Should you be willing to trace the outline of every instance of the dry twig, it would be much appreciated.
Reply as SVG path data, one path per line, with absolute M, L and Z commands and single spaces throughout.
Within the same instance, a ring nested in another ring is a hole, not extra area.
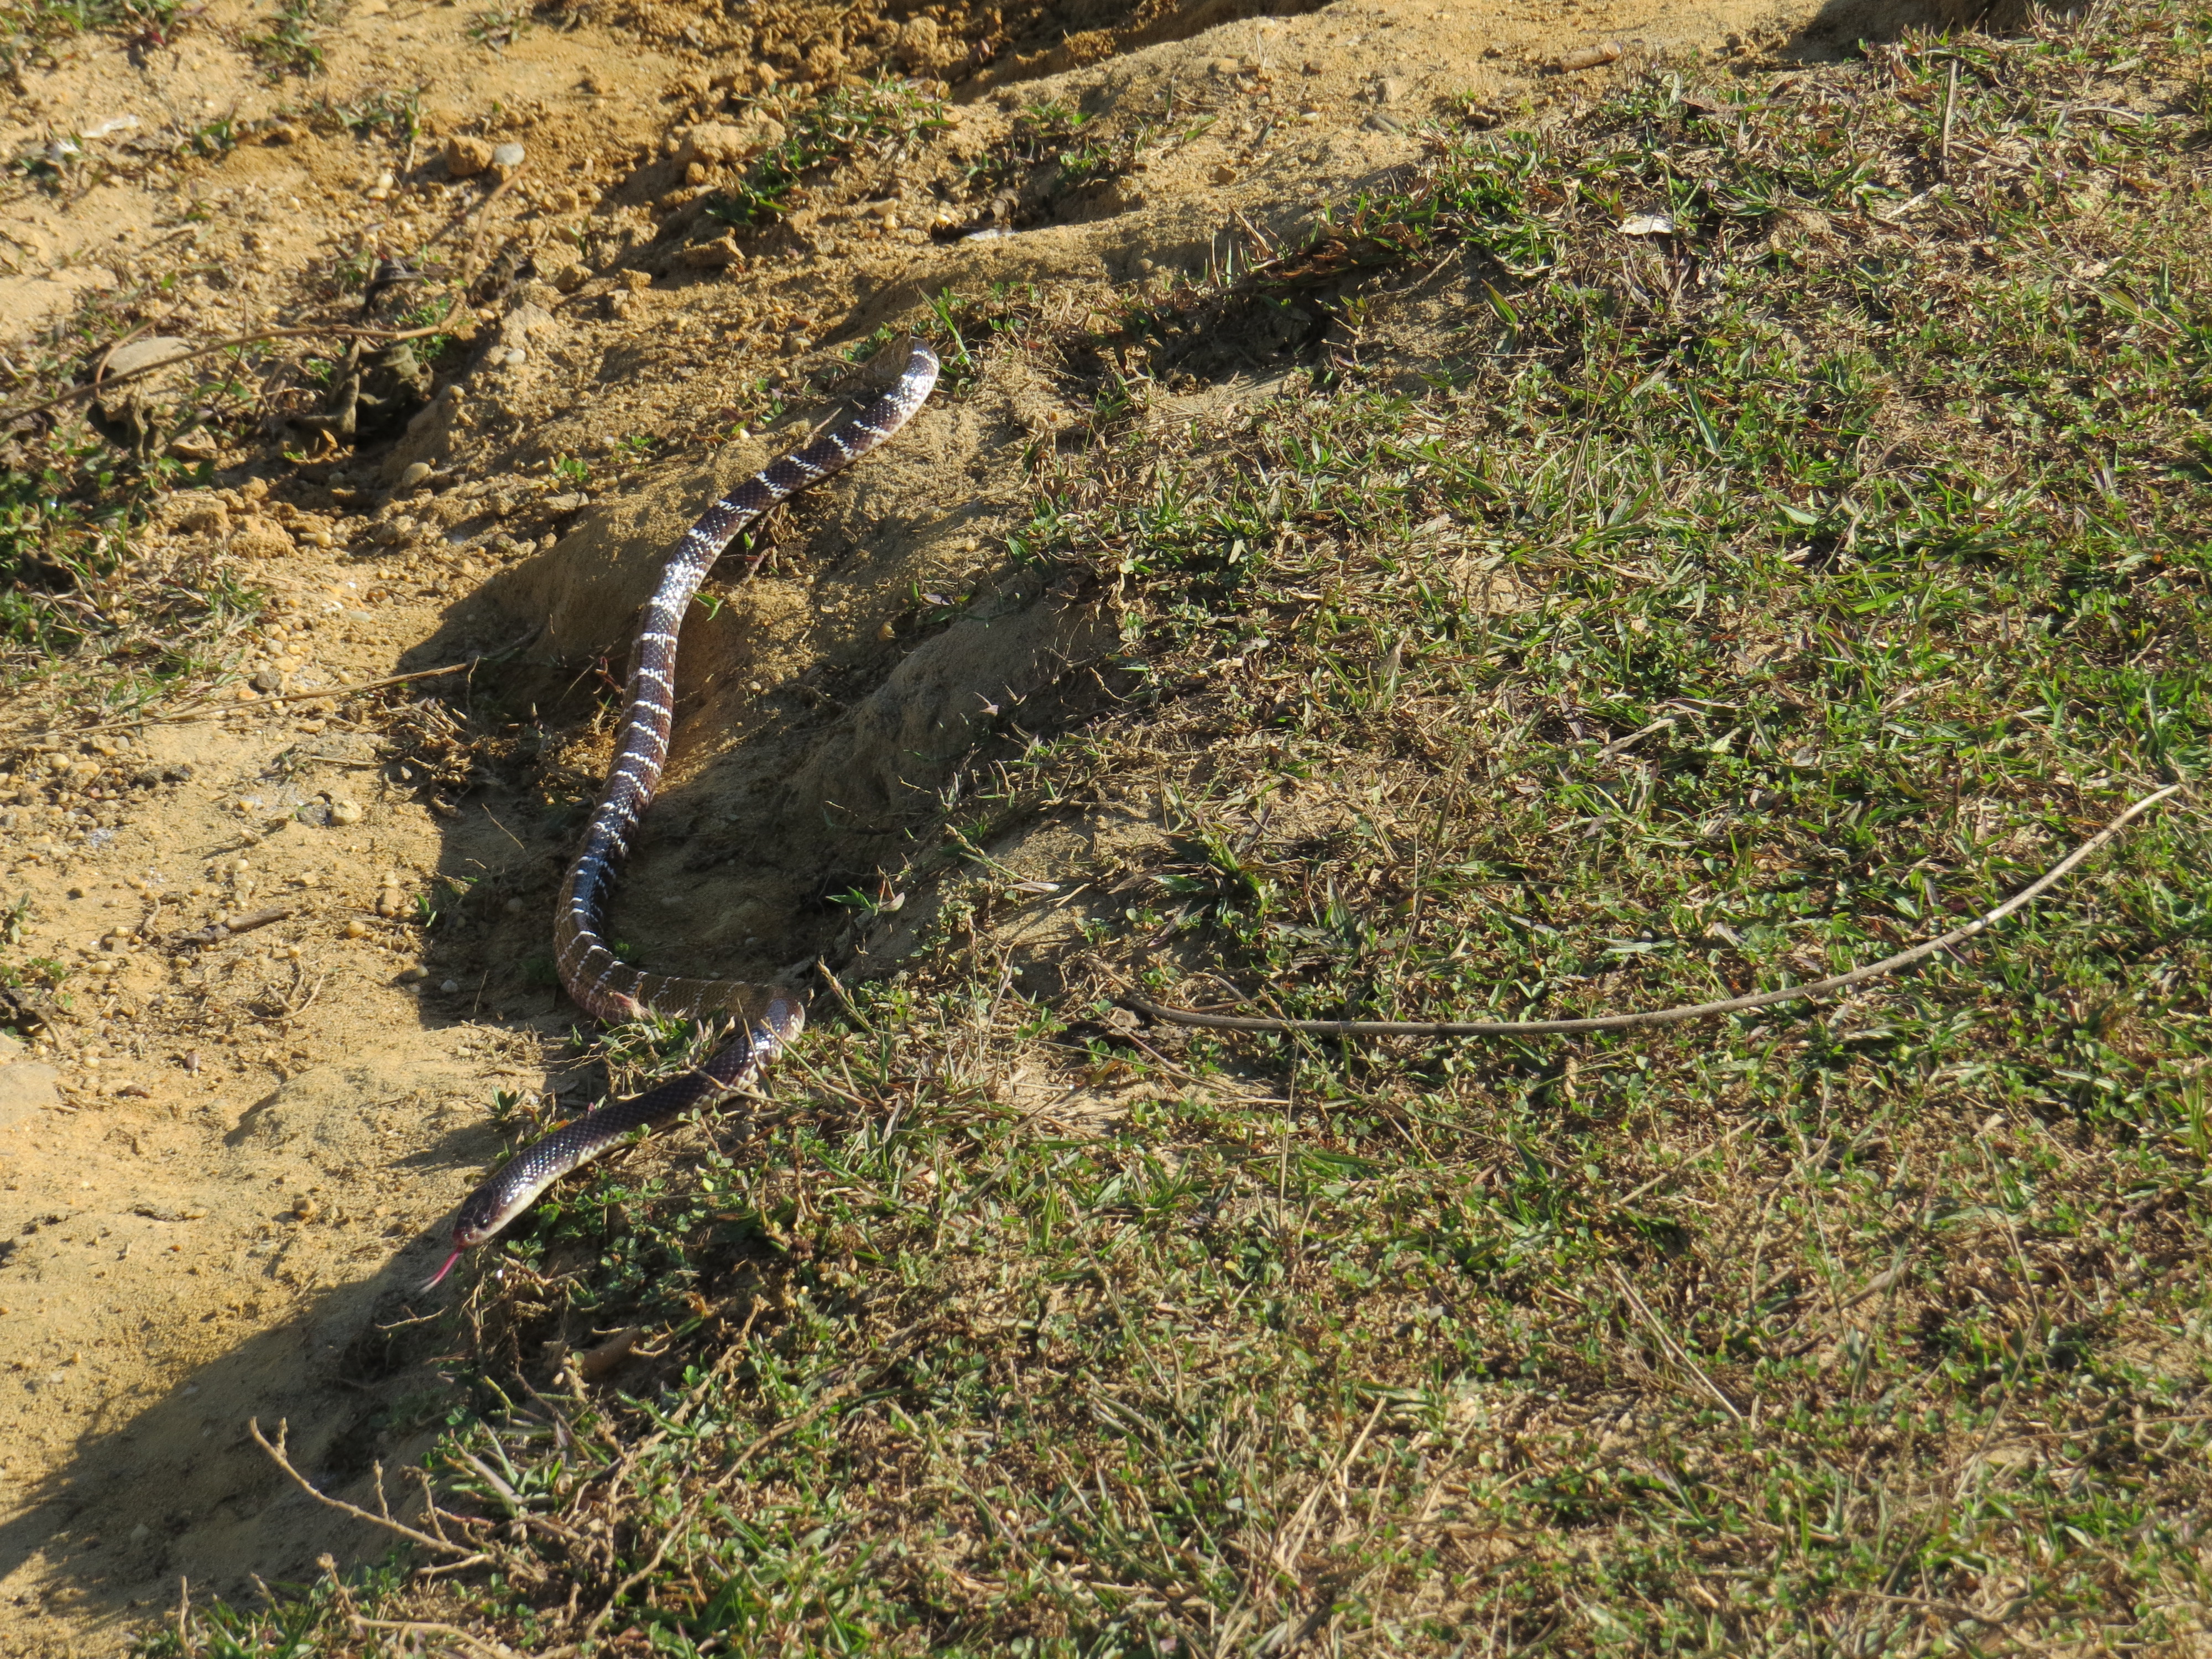
M 1208 1030 L 1344 1036 L 1528 1036 L 1618 1030 L 1711 1018 L 1830 995 L 1912 965 L 1988 930 L 2034 901 L 2115 837 L 2130 823 L 2186 787 L 2176 783 L 2137 800 L 2034 882 L 2005 902 L 1944 934 L 1875 963 L 1822 980 L 1727 1000 L 1610 1016 L 1554 1020 L 1446 1022 L 1305 1019 L 1212 1014 L 1158 1004 L 1129 993 L 1116 999 L 1139 1013 L 1167 1023 Z
M 0 412 L 0 423 L 33 415 L 195 359 L 245 345 L 273 340 L 331 337 L 392 342 L 423 337 L 443 331 L 459 301 L 459 296 L 437 323 L 409 331 L 375 330 L 344 325 L 278 328 L 229 337 L 115 375 L 94 379 L 39 402 Z
M 180 705 L 176 710 L 136 715 L 52 735 L 76 738 L 110 730 L 137 726 L 150 722 L 173 723 L 229 715 L 273 704 L 325 701 L 390 686 L 466 672 L 519 650 L 537 635 L 536 630 L 501 649 L 439 668 L 413 672 L 319 690 L 276 694 L 226 704 L 217 703 L 211 694 Z
M 385 1514 L 380 1515 L 328 1495 L 315 1488 L 290 1462 L 286 1449 L 288 1421 L 282 1419 L 274 1444 L 260 1431 L 258 1417 L 249 1419 L 249 1433 L 289 1480 L 319 1504 L 394 1534 L 425 1549 L 471 1564 L 491 1559 L 488 1554 L 414 1528 Z

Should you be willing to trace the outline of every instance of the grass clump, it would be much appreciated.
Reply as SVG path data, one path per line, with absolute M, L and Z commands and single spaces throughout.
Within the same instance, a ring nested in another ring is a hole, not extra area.
M 2013 890 L 2128 798 L 2203 772 L 2209 732 L 2205 396 L 2212 307 L 2200 15 L 2151 3 L 2008 41 L 1912 40 L 1850 64 L 1707 87 L 1647 76 L 1549 134 L 1448 134 L 1425 177 L 1231 285 L 1153 297 L 1110 339 L 1129 404 L 1093 449 L 1051 461 L 1027 547 L 1088 573 L 1121 616 L 1097 717 L 979 766 L 916 880 L 929 948 L 809 1033 L 756 1109 L 595 1170 L 544 1205 L 469 1304 L 474 1410 L 432 1458 L 453 1528 L 495 1557 L 489 1580 L 389 1592 L 392 1607 L 532 1651 L 1131 1653 L 2182 1650 L 2203 1641 L 2211 1353 L 2207 842 L 2195 807 L 2164 814 L 2004 934 L 1833 1007 L 1571 1042 L 1359 1045 L 1147 1030 L 1109 1006 L 1114 987 L 1308 1014 L 1436 1018 L 1615 1012 L 1771 986 L 1886 953 Z M 1269 395 L 1145 424 L 1162 383 L 1248 371 L 1288 349 L 1308 356 Z M 644 1033 L 622 1052 L 642 1073 L 684 1062 L 678 1034 Z M 367 1651 L 373 1636 L 331 1612 L 315 1639 Z
M 419 86 L 409 88 L 374 87 L 356 94 L 343 104 L 325 95 L 313 106 L 313 115 L 357 140 L 366 141 L 381 135 L 386 141 L 403 147 L 419 139 L 422 128 L 422 99 L 428 87 Z
M 896 161 L 918 137 L 943 126 L 942 105 L 908 82 L 888 79 L 837 88 L 784 115 L 786 136 L 752 161 L 741 181 L 714 192 L 705 203 L 705 216 L 738 228 L 771 223 L 785 216 L 812 169 L 860 154 Z
M 168 46 L 193 12 L 184 0 L 0 0 L 0 73 L 16 74 L 23 65 L 44 60 L 53 44 L 78 33 L 99 31 L 115 32 L 138 44 L 157 47 Z
M 242 36 L 242 43 L 273 78 L 290 75 L 311 76 L 323 72 L 325 55 L 318 37 L 331 9 L 326 0 L 280 0 L 274 12 L 261 21 L 260 27 Z
M 0 688 L 19 698 L 33 689 L 106 718 L 143 708 L 182 677 L 206 672 L 225 655 L 225 642 L 250 623 L 262 599 L 212 548 L 149 553 L 143 532 L 173 493 L 212 483 L 212 465 L 166 453 L 175 441 L 214 432 L 228 437 L 250 422 L 258 406 L 258 376 L 246 351 L 216 356 L 149 380 L 106 415 L 75 399 L 45 410 L 32 405 L 64 390 L 125 337 L 161 294 L 144 290 L 98 299 L 29 344 L 10 365 L 8 389 L 22 411 L 0 436 Z

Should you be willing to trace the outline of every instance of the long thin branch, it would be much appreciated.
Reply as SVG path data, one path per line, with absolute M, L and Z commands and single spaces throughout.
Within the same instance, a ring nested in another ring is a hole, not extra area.
M 474 1551 L 328 1495 L 315 1488 L 290 1462 L 285 1447 L 289 1423 L 281 1419 L 276 1443 L 272 1443 L 260 1431 L 257 1417 L 249 1419 L 249 1433 L 294 1484 L 319 1504 L 397 1534 L 422 1547 L 448 1556 L 481 1561 L 491 1559 L 481 1552 Z
M 277 339 L 327 337 L 394 342 L 428 337 L 444 331 L 465 297 L 465 288 L 457 290 L 437 322 L 416 329 L 396 331 L 338 324 L 280 328 L 231 337 L 113 376 L 103 377 L 106 355 L 91 382 L 69 389 L 44 401 L 0 412 L 0 423 L 40 412 L 193 359 L 243 345 Z M 468 215 L 475 219 L 464 264 L 472 264 L 490 207 L 505 195 L 517 174 L 509 173 Z
M 137 726 L 149 722 L 173 723 L 228 715 L 279 702 L 294 703 L 334 699 L 365 691 L 469 671 L 520 649 L 537 636 L 534 629 L 529 635 L 498 650 L 439 668 L 414 672 L 318 690 L 281 693 L 228 703 L 216 702 L 210 695 L 194 699 L 173 710 L 140 714 L 55 734 L 74 738 L 105 731 Z
M 665 1529 L 652 1555 L 644 1565 L 623 1578 L 610 1597 L 588 1624 L 583 1635 L 587 1643 L 616 1612 L 623 1598 L 659 1569 L 674 1540 L 691 1523 L 702 1499 L 696 1496 L 684 1505 L 675 1521 Z
M 398 331 L 337 324 L 278 328 L 231 337 L 140 367 L 75 386 L 42 401 L 0 412 L 0 423 L 45 411 L 76 399 L 91 396 L 188 361 L 248 344 L 271 340 L 331 337 L 392 342 L 422 337 L 444 331 L 459 302 L 458 295 L 437 323 L 415 329 Z
M 1466 1036 L 1518 1037 L 1618 1030 L 1711 1018 L 1830 995 L 1912 965 L 1993 927 L 2040 896 L 2110 842 L 2130 823 L 2186 787 L 2177 783 L 2137 800 L 2034 882 L 1990 911 L 1935 939 L 1870 964 L 1822 980 L 1732 999 L 1603 1017 L 1550 1020 L 1447 1022 L 1305 1019 L 1212 1014 L 1157 1004 L 1132 994 L 1116 1000 L 1143 1015 L 1170 1024 L 1208 1030 L 1344 1036 Z

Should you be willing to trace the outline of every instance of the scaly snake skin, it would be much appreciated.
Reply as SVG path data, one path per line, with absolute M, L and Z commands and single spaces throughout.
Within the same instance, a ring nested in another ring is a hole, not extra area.
M 714 503 L 686 532 L 646 609 L 632 649 L 617 752 L 580 850 L 563 883 L 556 923 L 556 958 L 561 983 L 580 1006 L 599 1020 L 621 1021 L 650 1013 L 693 1019 L 731 1018 L 738 1033 L 704 1064 L 629 1099 L 609 1102 L 532 1144 L 474 1192 L 459 1210 L 452 1234 L 453 1252 L 428 1286 L 436 1285 L 466 1250 L 503 1230 L 556 1180 L 615 1146 L 632 1130 L 655 1124 L 748 1082 L 794 1039 L 804 1024 L 805 1008 L 795 994 L 775 988 L 648 973 L 621 963 L 600 934 L 600 921 L 615 871 L 662 776 L 671 732 L 678 631 L 697 586 L 735 535 L 784 500 L 852 465 L 891 437 L 927 400 L 939 375 L 939 360 L 916 339 L 896 385 L 862 413 L 801 450 L 785 455 Z

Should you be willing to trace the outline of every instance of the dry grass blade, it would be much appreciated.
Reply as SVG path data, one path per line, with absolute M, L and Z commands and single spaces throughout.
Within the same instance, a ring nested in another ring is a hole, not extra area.
M 1449 1022 L 1303 1019 L 1214 1014 L 1159 1005 L 1129 993 L 1118 999 L 1139 1012 L 1173 1024 L 1218 1030 L 1348 1036 L 1522 1036 L 1621 1030 L 1711 1018 L 1828 996 L 1899 971 L 1975 937 L 2030 904 L 2111 841 L 2130 822 L 2164 801 L 2182 793 L 2186 786 L 2176 783 L 2136 801 L 2033 883 L 1993 908 L 1932 939 L 1849 972 L 1801 985 L 1726 1000 L 1617 1015 L 1560 1020 Z
M 287 1425 L 282 1421 L 274 1444 L 260 1431 L 257 1419 L 249 1419 L 249 1434 L 290 1482 L 320 1504 L 389 1532 L 414 1545 L 459 1564 L 476 1565 L 493 1559 L 490 1555 L 405 1525 L 387 1515 L 372 1512 L 320 1492 L 292 1465 L 285 1449 Z
M 142 377 L 174 368 L 178 364 L 246 345 L 286 339 L 344 338 L 392 343 L 431 337 L 442 331 L 460 300 L 457 295 L 437 323 L 406 331 L 378 330 L 344 325 L 273 328 L 229 337 L 120 374 L 94 380 L 45 399 L 0 412 L 0 424 L 33 416 L 76 400 L 98 395 Z
M 213 698 L 198 699 L 173 709 L 144 712 L 129 718 L 72 729 L 63 735 L 74 738 L 118 730 L 134 729 L 148 723 L 172 724 L 184 721 L 228 717 L 273 705 L 321 702 L 393 686 L 472 672 L 487 663 L 497 661 L 529 643 L 535 631 L 495 651 L 439 668 L 410 672 L 321 689 L 267 696 L 207 707 Z
M 1695 1358 L 1685 1350 L 1617 1267 L 1607 1267 L 1619 1291 L 1656 1338 L 1665 1354 L 1692 1374 L 1704 1391 L 1736 1423 L 1746 1421 L 1743 1412 L 1718 1386 Z

